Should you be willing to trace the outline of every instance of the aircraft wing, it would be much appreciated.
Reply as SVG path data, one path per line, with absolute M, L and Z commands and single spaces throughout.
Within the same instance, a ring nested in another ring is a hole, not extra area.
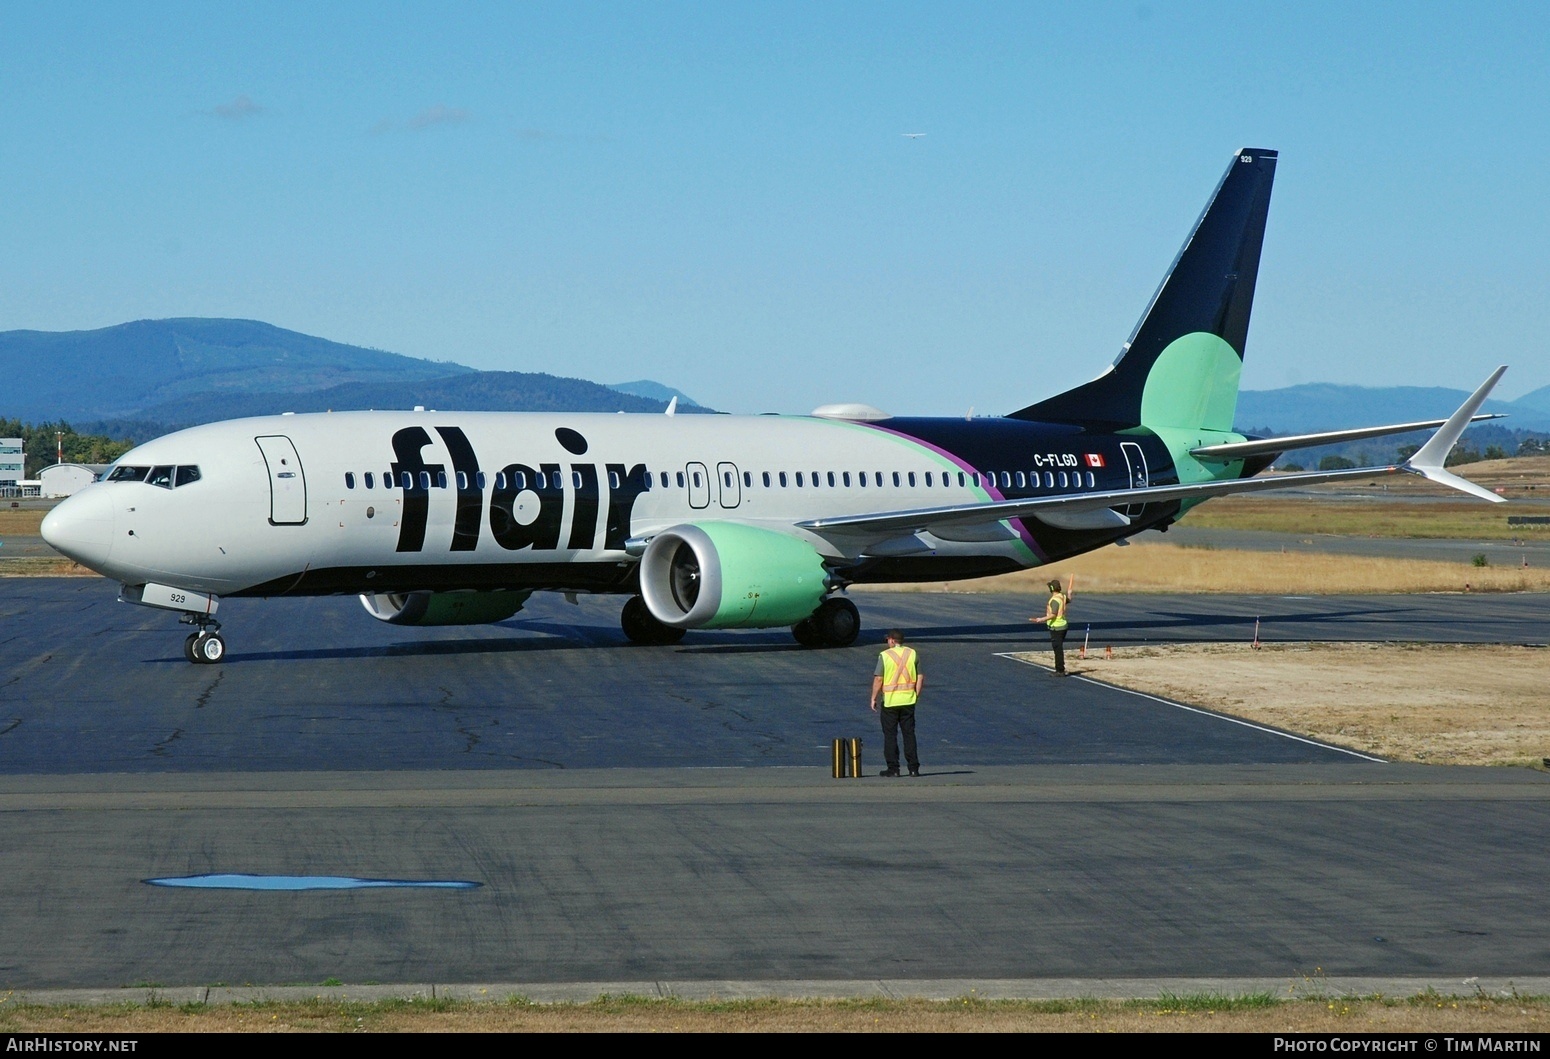
M 1205 498 L 1247 492 L 1291 488 L 1333 482 L 1366 479 L 1388 474 L 1411 473 L 1491 502 L 1502 502 L 1504 498 L 1443 469 L 1444 460 L 1504 371 L 1506 366 L 1497 369 L 1411 458 L 1401 463 L 1357 469 L 1277 475 L 1273 477 L 1218 480 L 1120 490 L 813 519 L 796 524 L 801 528 L 825 535 L 890 535 L 982 524 L 1013 518 L 1033 517 L 1057 526 L 1128 526 L 1130 518 L 1114 508 L 1141 504 Z M 1082 519 L 1084 511 L 1098 517 L 1091 522 Z
M 1280 489 L 1347 480 L 1370 479 L 1378 475 L 1399 473 L 1405 469 L 1401 464 L 1378 467 L 1281 475 L 1272 477 L 1227 480 L 940 507 L 814 519 L 797 523 L 799 527 L 817 532 L 878 533 L 895 534 L 986 523 L 1013 518 L 1034 517 L 1063 527 L 1077 524 L 1063 515 L 1150 503 L 1214 497 L 1236 493 Z M 1115 510 L 1112 519 L 1087 523 L 1094 527 L 1105 523 L 1116 526 L 1129 525 L 1130 518 Z
M 1297 449 L 1340 443 L 1427 429 L 1435 429 L 1445 424 L 1447 420 L 1432 420 L 1382 426 L 1250 440 L 1239 442 L 1200 446 L 1189 451 L 1197 459 L 1230 460 L 1269 454 L 1276 454 Z M 1508 417 L 1502 413 L 1473 415 L 1471 422 L 1479 422 Z

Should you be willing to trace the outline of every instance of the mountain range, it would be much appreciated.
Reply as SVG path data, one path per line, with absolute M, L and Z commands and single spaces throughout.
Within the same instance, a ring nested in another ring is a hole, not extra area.
M 431 361 L 332 341 L 249 320 L 182 318 L 138 321 L 90 331 L 50 332 L 14 330 L 0 333 L 0 417 L 35 423 L 65 419 L 78 430 L 139 438 L 193 424 L 251 415 L 349 409 L 430 407 L 459 410 L 661 412 L 675 395 L 684 412 L 708 412 L 680 391 L 649 379 L 607 386 L 543 373 L 477 370 L 448 361 Z M 1239 430 L 1280 434 L 1445 417 L 1465 399 L 1467 391 L 1435 387 L 1365 387 L 1318 383 L 1240 394 L 1237 417 Z M 1550 431 L 1550 385 L 1511 401 L 1489 401 L 1483 410 L 1511 415 L 1499 425 L 1516 431 Z
M 64 419 L 79 429 L 141 437 L 203 422 L 273 413 L 422 406 L 464 410 L 661 412 L 676 392 L 646 380 L 615 389 L 589 381 L 540 373 L 480 371 L 451 362 L 425 360 L 331 341 L 250 320 L 183 318 L 139 321 L 91 331 L 66 332 L 0 331 L 0 376 L 7 384 L 0 396 L 0 416 L 34 423 Z M 709 412 L 680 394 L 680 406 L 687 412 Z
M 1471 392 L 1452 388 L 1403 386 L 1377 388 L 1317 383 L 1266 391 L 1242 391 L 1239 396 L 1236 419 L 1239 430 L 1269 429 L 1279 434 L 1312 432 L 1388 422 L 1405 422 L 1448 417 Z M 1511 416 L 1499 424 L 1510 429 L 1540 431 L 1550 430 L 1550 385 L 1535 390 L 1513 401 L 1487 400 L 1481 411 Z

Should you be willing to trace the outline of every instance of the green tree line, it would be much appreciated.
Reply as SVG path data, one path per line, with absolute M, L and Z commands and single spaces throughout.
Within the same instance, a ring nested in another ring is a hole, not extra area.
M 131 440 L 116 440 L 100 435 L 78 434 L 65 421 L 25 424 L 16 419 L 0 419 L 0 437 L 22 438 L 25 455 L 25 477 L 35 480 L 43 467 L 56 462 L 62 444 L 63 462 L 89 464 L 110 464 L 136 444 Z

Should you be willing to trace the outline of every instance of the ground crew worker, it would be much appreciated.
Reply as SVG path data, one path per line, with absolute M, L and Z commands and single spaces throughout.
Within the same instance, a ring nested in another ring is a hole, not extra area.
M 887 648 L 880 654 L 871 687 L 870 710 L 878 712 L 878 696 L 882 695 L 881 723 L 883 735 L 883 747 L 887 766 L 879 775 L 887 777 L 900 776 L 898 734 L 902 728 L 905 758 L 910 776 L 918 777 L 920 773 L 915 732 L 915 709 L 924 680 L 920 669 L 917 651 L 903 644 L 903 635 L 897 628 L 886 632 Z
M 1051 594 L 1045 615 L 1028 619 L 1033 622 L 1046 624 L 1050 634 L 1055 666 L 1054 672 L 1056 676 L 1066 676 L 1063 647 L 1068 625 L 1067 612 L 1069 597 L 1062 589 L 1059 579 L 1048 582 L 1048 587 Z

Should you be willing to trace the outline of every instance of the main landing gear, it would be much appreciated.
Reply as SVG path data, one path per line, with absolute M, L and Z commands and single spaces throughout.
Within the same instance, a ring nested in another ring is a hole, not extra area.
M 857 639 L 860 629 L 859 611 L 849 599 L 841 596 L 832 596 L 822 602 L 812 615 L 792 627 L 792 635 L 805 648 L 848 647 Z
M 645 645 L 669 645 L 680 642 L 686 630 L 666 625 L 653 616 L 641 597 L 633 596 L 626 603 L 621 614 L 621 626 L 625 634 L 632 642 Z
M 792 627 L 792 633 L 799 644 L 811 648 L 844 647 L 851 645 L 858 637 L 861 623 L 858 610 L 848 598 L 833 596 L 824 601 L 810 616 Z M 632 642 L 645 645 L 668 645 L 678 643 L 683 637 L 686 630 L 666 625 L 653 616 L 640 596 L 628 599 L 621 613 L 621 628 Z
M 197 625 L 198 629 L 186 638 L 184 645 L 185 656 L 189 662 L 197 664 L 217 664 L 225 658 L 225 643 L 219 632 L 220 624 L 204 615 L 186 614 L 179 620 L 183 623 Z

